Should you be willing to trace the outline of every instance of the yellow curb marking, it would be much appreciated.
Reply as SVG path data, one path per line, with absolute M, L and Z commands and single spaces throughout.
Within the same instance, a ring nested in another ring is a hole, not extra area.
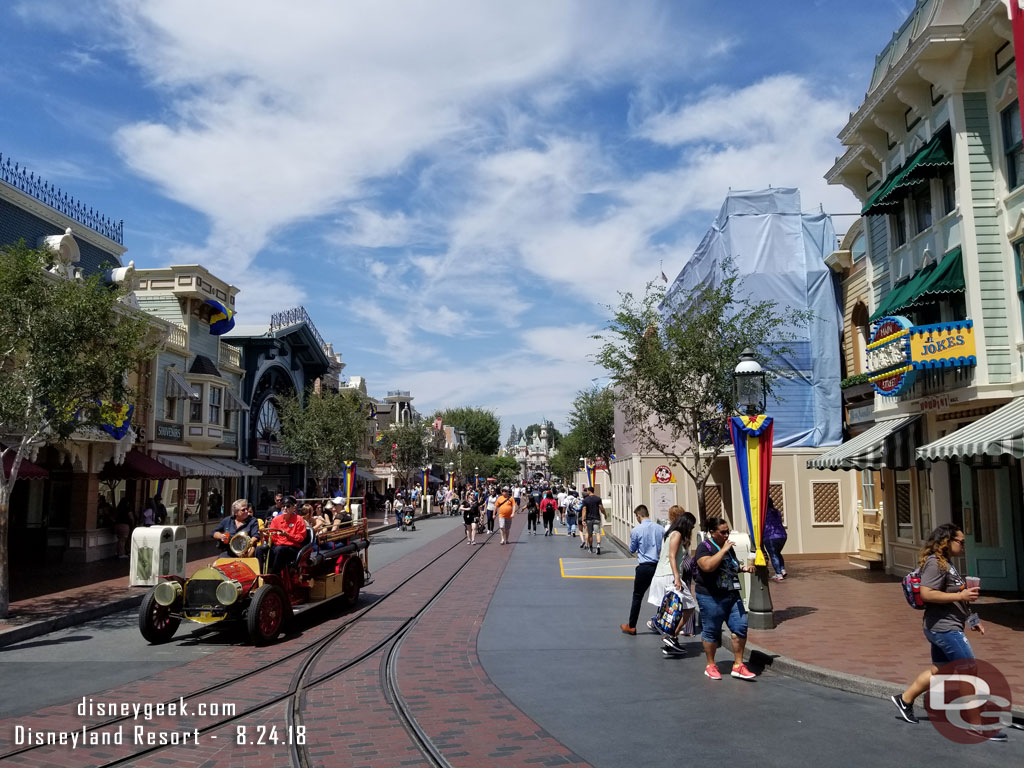
M 559 558 L 560 571 L 562 578 L 596 579 L 633 579 L 633 576 L 602 576 L 586 575 L 566 574 L 564 566 L 563 558 Z M 623 566 L 604 566 L 602 567 L 621 567 Z

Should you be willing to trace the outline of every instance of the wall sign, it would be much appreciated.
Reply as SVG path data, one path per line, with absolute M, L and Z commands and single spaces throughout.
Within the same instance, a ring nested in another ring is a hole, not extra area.
M 671 470 L 667 465 L 660 465 L 655 470 L 651 481 L 652 483 L 663 484 L 675 483 L 675 479 Z
M 866 348 L 869 379 L 877 393 L 884 396 L 895 396 L 907 389 L 914 383 L 915 373 L 911 360 L 908 341 L 911 324 L 907 317 L 883 317 L 877 324 L 870 341 Z
M 973 319 L 913 327 L 906 317 L 885 317 L 879 321 L 867 347 L 867 368 L 870 375 L 869 379 L 878 393 L 884 396 L 896 396 L 913 386 L 917 370 L 975 366 L 977 362 Z
M 183 438 L 183 424 L 177 423 L 157 422 L 155 426 L 156 432 L 156 439 L 161 441 L 176 442 L 181 442 Z

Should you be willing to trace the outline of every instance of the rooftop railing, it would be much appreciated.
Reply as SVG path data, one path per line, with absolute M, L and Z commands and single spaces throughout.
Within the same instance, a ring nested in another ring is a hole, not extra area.
M 10 157 L 5 160 L 0 153 L 0 180 L 43 203 L 71 219 L 78 222 L 120 245 L 123 245 L 123 219 L 116 222 L 69 196 L 54 185 L 24 168 L 17 163 L 12 164 Z
M 272 332 L 276 330 L 305 322 L 309 328 L 321 349 L 323 349 L 329 355 L 328 347 L 303 306 L 299 306 L 282 312 L 273 314 L 270 321 L 270 331 Z

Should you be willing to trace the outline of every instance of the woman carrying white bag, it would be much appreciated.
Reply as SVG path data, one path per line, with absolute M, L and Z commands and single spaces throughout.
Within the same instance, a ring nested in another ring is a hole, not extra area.
M 675 520 L 666 530 L 660 556 L 650 588 L 648 602 L 656 606 L 660 612 L 667 592 L 672 591 L 678 596 L 682 613 L 671 634 L 664 634 L 663 639 L 664 646 L 663 651 L 667 656 L 677 656 L 685 654 L 685 650 L 678 642 L 678 634 L 686 626 L 696 607 L 696 602 L 687 584 L 689 580 L 688 575 L 683 573 L 682 566 L 690 551 L 692 534 L 696 521 L 692 514 L 683 512 L 681 508 L 674 507 L 669 513 Z M 657 631 L 662 631 L 656 625 L 657 617 L 648 622 L 648 628 Z

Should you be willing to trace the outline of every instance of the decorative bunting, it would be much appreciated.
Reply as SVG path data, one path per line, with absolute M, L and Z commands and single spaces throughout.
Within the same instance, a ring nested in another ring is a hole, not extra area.
M 350 511 L 351 499 L 354 491 L 356 476 L 356 461 L 343 461 L 345 477 L 346 503 L 346 511 Z
M 134 406 L 116 404 L 101 400 L 99 404 L 100 408 L 101 428 L 116 440 L 122 439 L 127 433 L 131 425 L 131 420 L 134 410 Z
M 232 330 L 235 326 L 235 312 L 229 309 L 219 302 L 212 299 L 206 299 L 205 303 L 212 307 L 215 311 L 211 314 L 210 321 L 210 334 L 217 336 L 222 335 Z
M 762 536 L 769 493 L 773 439 L 773 419 L 764 414 L 753 417 L 732 417 L 728 422 L 735 452 L 738 476 L 748 527 L 756 552 L 755 565 L 764 566 L 766 562 L 762 548 Z
M 587 487 L 592 487 L 596 488 L 595 482 L 596 476 L 596 464 L 586 459 L 585 464 L 585 469 L 587 477 Z

